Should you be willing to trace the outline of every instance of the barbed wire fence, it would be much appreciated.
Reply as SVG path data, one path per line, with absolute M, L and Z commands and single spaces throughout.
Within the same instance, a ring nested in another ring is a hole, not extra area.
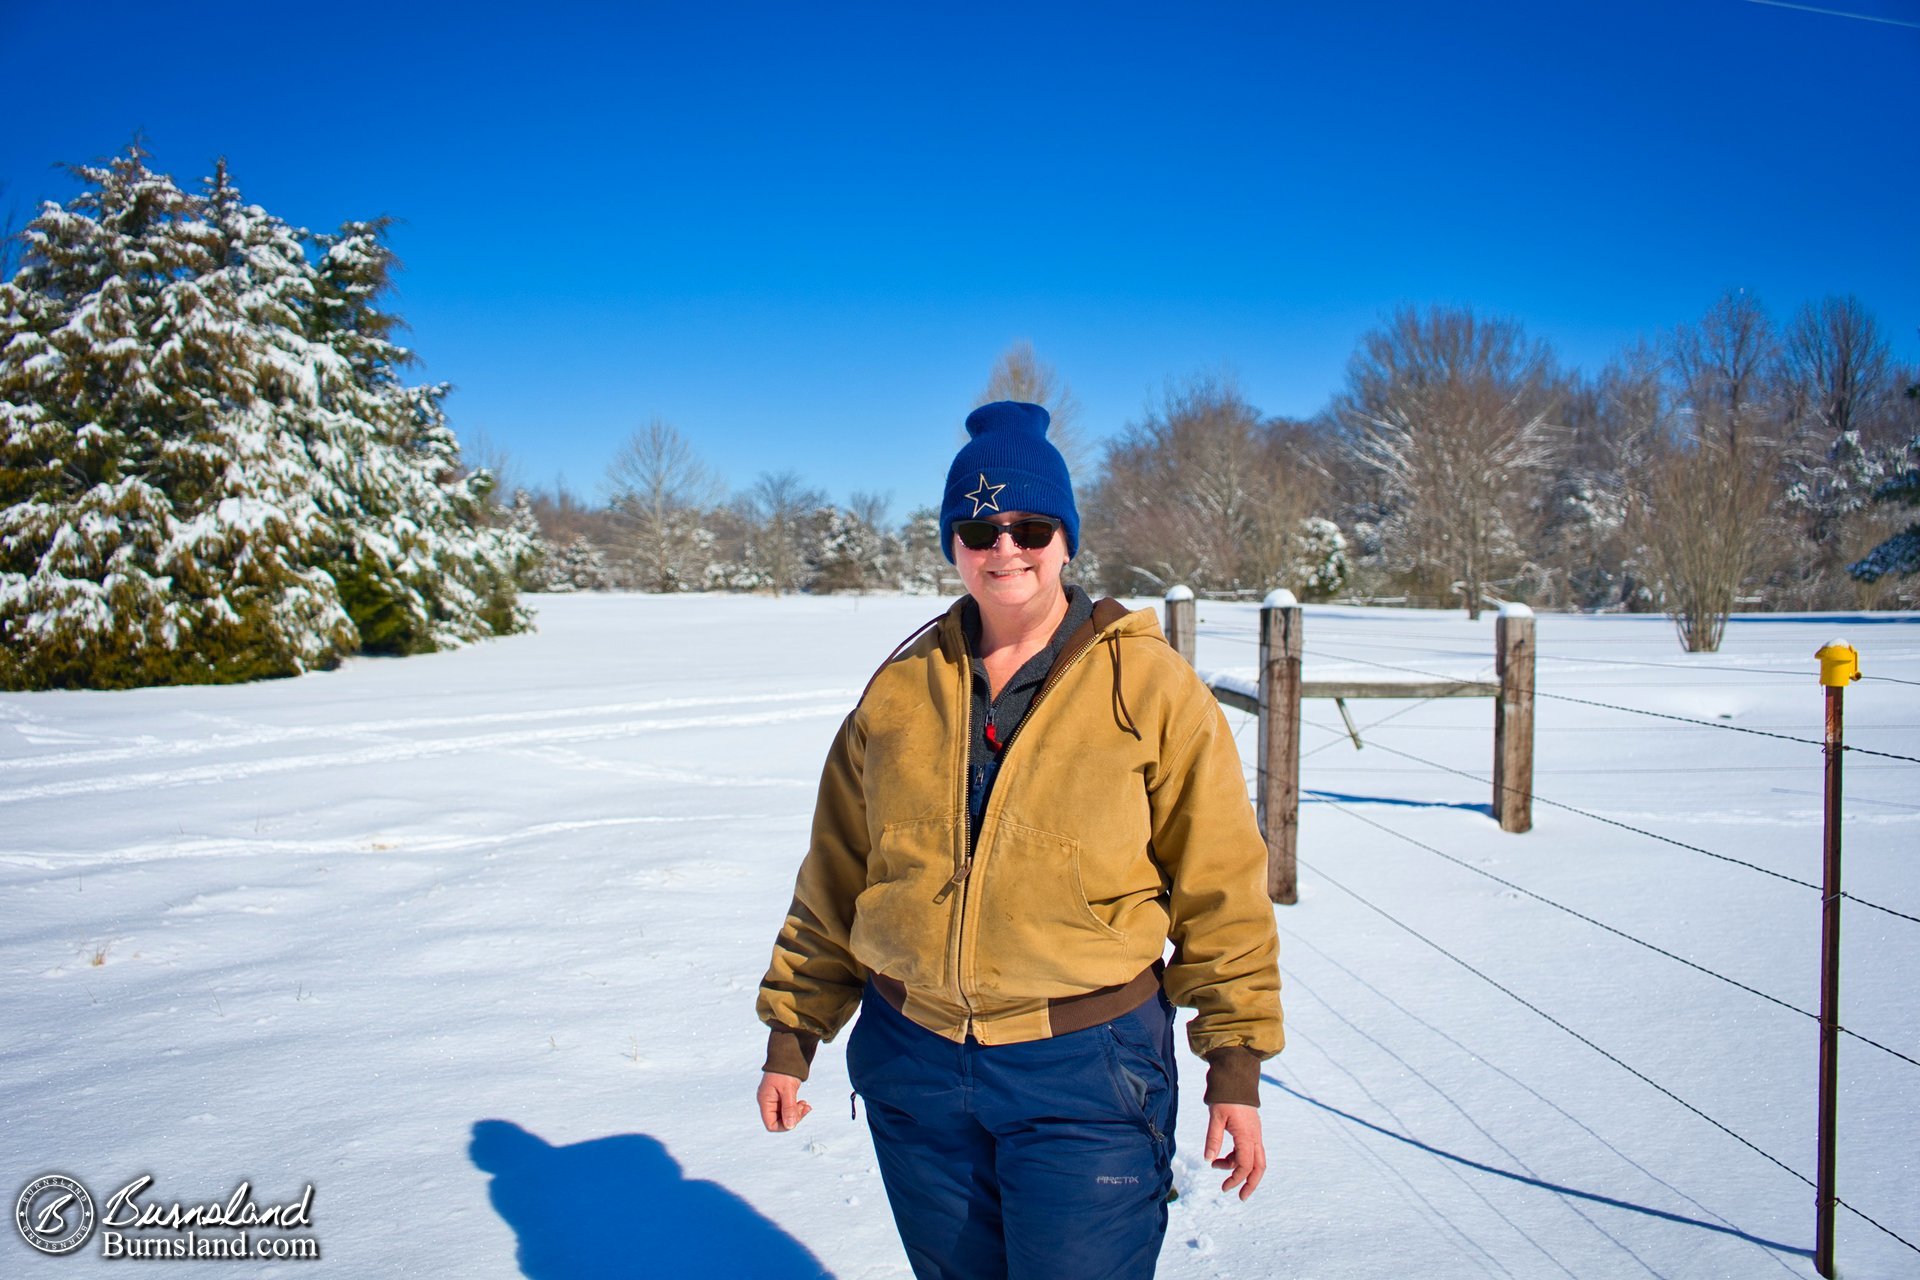
M 1541 1006 L 1304 857 L 1297 864 L 1325 883 L 1807 1187 L 1817 1188 L 1815 1180 Z M 1366 814 L 1325 789 L 1302 788 L 1314 801 L 1403 845 L 1411 847 L 1798 1018 L 1818 1021 L 1819 1014 L 1537 891 Z M 1421 653 L 1425 657 L 1485 660 L 1486 653 L 1391 641 L 1431 639 L 1418 632 L 1368 628 L 1366 639 L 1343 635 L 1338 655 L 1302 644 L 1302 657 L 1323 664 L 1355 664 L 1443 683 L 1486 680 L 1495 664 L 1485 664 L 1468 676 L 1355 655 L 1350 648 Z M 1438 700 L 1438 696 L 1411 698 L 1387 713 L 1356 727 L 1342 709 L 1344 723 L 1301 722 L 1328 735 L 1328 740 L 1300 753 L 1300 762 L 1368 735 L 1364 745 L 1431 771 L 1491 785 L 1493 778 L 1379 741 L 1372 733 Z M 1539 793 L 1528 781 L 1531 801 L 1592 822 L 1769 879 L 1772 883 L 1820 894 L 1822 886 L 1797 876 Z M 1767 727 L 1736 725 L 1564 692 L 1582 682 L 1555 679 L 1553 690 L 1531 687 L 1533 698 L 1700 729 L 1738 733 L 1826 751 L 1827 742 Z M 1554 661 L 1603 667 L 1653 667 L 1757 676 L 1756 685 L 1777 685 L 1780 679 L 1807 680 L 1808 671 L 1717 663 L 1666 663 L 1555 652 Z M 1193 626 L 1195 640 L 1259 650 L 1261 642 L 1253 629 L 1215 624 Z M 1838 1033 L 1907 1066 L 1920 1068 L 1920 1056 L 1841 1024 Z M 1920 1255 L 1920 1244 L 1836 1194 L 1831 1202 L 1905 1248 Z M 1839 898 L 1892 920 L 1920 925 L 1920 914 L 1845 891 Z M 1844 753 L 1894 762 L 1891 768 L 1920 763 L 1920 757 L 1844 744 Z M 1863 676 L 1863 680 L 1898 685 L 1920 685 L 1897 677 Z M 1720 766 L 1712 771 L 1737 772 L 1741 766 Z M 1715 681 L 1717 687 L 1750 682 Z M 1252 717 L 1235 727 L 1237 737 Z M 1630 772 L 1600 768 L 1599 773 Z M 1617 681 L 1599 687 L 1620 688 Z

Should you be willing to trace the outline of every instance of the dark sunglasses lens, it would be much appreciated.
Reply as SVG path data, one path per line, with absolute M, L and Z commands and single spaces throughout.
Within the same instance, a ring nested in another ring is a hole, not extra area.
M 1023 549 L 1036 550 L 1044 548 L 1051 542 L 1055 529 L 1059 527 L 1056 521 L 1045 519 L 1028 519 L 1018 521 L 1007 527 L 1015 544 Z
M 1051 541 L 1055 530 L 1060 527 L 1060 522 L 1051 518 L 1037 517 L 1014 522 L 1007 526 L 999 526 L 984 520 L 964 520 L 955 522 L 954 529 L 964 546 L 975 551 L 985 551 L 994 548 L 1003 529 L 1010 535 L 1015 545 L 1023 549 L 1036 550 L 1046 547 Z
M 998 539 L 999 528 L 988 521 L 967 520 L 955 522 L 954 529 L 964 546 L 974 551 L 983 551 L 992 548 Z

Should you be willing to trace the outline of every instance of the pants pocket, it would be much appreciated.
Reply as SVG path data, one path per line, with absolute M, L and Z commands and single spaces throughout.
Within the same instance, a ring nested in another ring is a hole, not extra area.
M 1113 1020 L 1101 1026 L 1115 1095 L 1125 1113 L 1150 1133 L 1157 1144 L 1166 1144 L 1170 1154 L 1170 1137 L 1177 1101 L 1177 1068 L 1171 1054 L 1170 1010 L 1159 996 L 1142 1009 Z

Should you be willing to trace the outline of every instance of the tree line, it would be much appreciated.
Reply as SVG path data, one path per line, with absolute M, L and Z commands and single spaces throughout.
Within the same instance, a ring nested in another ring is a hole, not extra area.
M 1699 319 L 1635 344 L 1594 374 L 1567 368 L 1518 322 L 1462 307 L 1401 308 L 1358 342 L 1342 387 L 1322 412 L 1305 420 L 1262 414 L 1225 374 L 1180 379 L 1094 453 L 1085 443 L 1070 386 L 1024 342 L 1002 356 L 977 400 L 1028 398 L 1054 410 L 1056 438 L 1074 466 L 1086 531 L 1074 574 L 1102 591 L 1147 595 L 1181 583 L 1205 594 L 1255 596 L 1282 585 L 1307 599 L 1354 598 L 1479 610 L 1504 599 L 1544 608 L 1668 612 L 1688 650 L 1714 649 L 1731 611 L 1914 607 L 1920 531 L 1904 508 L 1920 504 L 1920 371 L 1896 363 L 1874 317 L 1850 296 L 1807 302 L 1782 325 L 1751 295 L 1735 290 L 1714 301 Z M 609 502 L 595 510 L 562 492 L 521 496 L 522 520 L 548 547 L 541 574 L 548 589 L 947 590 L 955 584 L 932 540 L 937 515 L 927 506 L 888 526 L 884 501 L 867 494 L 836 507 L 792 473 L 767 474 L 727 501 L 686 435 L 657 420 L 631 437 L 608 472 Z

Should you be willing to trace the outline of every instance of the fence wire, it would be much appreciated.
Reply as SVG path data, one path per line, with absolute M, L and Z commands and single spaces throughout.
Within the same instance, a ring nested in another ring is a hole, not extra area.
M 1541 690 L 1536 685 L 1534 697 L 1567 702 L 1720 730 L 1749 734 L 1823 748 L 1827 745 L 1824 741 L 1742 726 L 1586 699 Z M 1332 662 L 1349 662 L 1417 675 L 1436 680 L 1457 680 L 1458 677 L 1397 664 L 1384 663 L 1350 655 L 1335 655 L 1303 648 L 1303 653 Z M 1920 764 L 1920 758 L 1844 744 L 1843 751 Z
M 1532 800 L 1696 853 L 1817 891 L 1819 885 L 1733 856 L 1720 853 L 1533 793 Z M 1785 734 L 1543 692 L 1535 688 L 1536 698 L 1551 698 L 1702 727 L 1734 731 L 1824 748 L 1825 742 Z M 1443 681 L 1455 681 L 1460 677 L 1400 665 L 1326 654 L 1319 651 L 1303 649 L 1303 654 L 1331 661 L 1352 661 Z M 1377 748 L 1430 767 L 1491 785 L 1491 779 L 1376 743 Z M 1844 891 L 1841 898 L 1905 921 L 1920 924 L 1920 917 Z M 1303 754 L 1302 759 L 1335 746 L 1345 734 L 1344 728 L 1315 724 L 1316 728 L 1339 736 Z M 1846 750 L 1920 763 L 1920 759 L 1848 746 Z M 1397 716 L 1435 699 L 1426 697 L 1392 714 Z M 1384 723 L 1391 715 L 1362 728 Z
M 1562 653 L 1556 650 L 1553 661 L 1635 667 L 1647 667 L 1691 671 L 1707 671 L 1801 679 L 1806 679 L 1807 672 L 1803 670 L 1784 670 L 1773 668 L 1733 666 L 1724 664 L 1659 662 L 1650 660 L 1594 657 Z M 1343 635 L 1341 642 L 1367 648 L 1429 653 L 1439 656 L 1479 658 L 1483 651 L 1461 651 L 1441 649 L 1432 646 L 1391 644 Z M 1714 687 L 1727 687 L 1739 682 L 1718 681 Z
M 1492 977 L 1326 873 L 1323 869 L 1302 858 L 1297 862 L 1326 882 L 1541 1018 L 1572 1037 L 1809 1187 L 1816 1183 L 1792 1167 L 1615 1055 Z
M 1574 917 L 1641 947 L 1808 1019 L 1817 1020 L 1818 1014 L 1713 970 L 1536 892 L 1366 816 L 1354 809 L 1321 795 L 1321 801 L 1342 814 L 1522 895 Z
M 1506 879 L 1366 816 L 1322 794 L 1319 800 L 1347 816 L 1543 904 L 1554 908 L 1641 947 L 1808 1019 L 1818 1021 L 1817 1014 L 1693 961 Z M 1913 1066 L 1920 1067 L 1920 1060 L 1846 1027 L 1838 1027 L 1840 1032 Z
M 1296 858 L 1299 865 L 1595 1052 L 1807 1186 L 1815 1187 L 1812 1180 L 1661 1084 L 1303 858 Z M 1561 904 L 1366 817 L 1322 795 L 1320 800 L 1346 815 L 1513 890 L 1635 944 L 1804 1017 L 1816 1018 L 1812 1013 Z M 1725 855 L 1535 794 L 1532 800 L 1816 891 L 1820 886 L 1729 855 Z M 1705 727 L 1745 733 L 1824 748 L 1825 742 L 1786 734 L 1544 692 L 1535 687 L 1534 696 Z M 1761 669 L 1572 657 L 1573 661 L 1789 676 L 1801 674 Z M 1303 648 L 1303 653 L 1335 661 L 1348 661 L 1450 682 L 1460 677 L 1346 655 L 1327 655 Z M 1920 1254 L 1919 1246 L 1836 1195 L 1833 1203 L 1908 1249 Z M 1491 785 L 1492 780 L 1378 743 L 1378 748 L 1427 767 Z M 1918 1067 L 1920 1060 L 1841 1026 L 1839 1032 Z M 1843 892 L 1841 898 L 1904 920 L 1920 923 L 1919 917 Z M 1213 639 L 1259 646 L 1258 637 L 1239 632 L 1195 629 Z M 1843 745 L 1843 751 L 1920 764 L 1920 757 Z M 1348 735 L 1344 726 L 1313 725 L 1335 737 L 1303 755 L 1303 759 L 1337 744 Z M 1370 729 L 1436 699 L 1426 697 L 1362 727 Z M 1920 682 L 1882 676 L 1863 678 L 1912 686 Z M 1402 648 L 1356 640 L 1365 648 Z M 1446 656 L 1477 657 L 1481 655 L 1440 651 Z
M 1818 1189 L 1813 1181 L 1764 1149 L 1560 1020 L 1342 883 L 1305 859 L 1298 859 L 1298 863 L 1326 882 L 1541 1018 L 1616 1065 L 1686 1110 L 1746 1147 L 1808 1187 Z M 1920 1254 L 1920 1244 L 1915 1244 L 1837 1196 L 1834 1203 L 1910 1250 Z
M 1819 892 L 1820 885 L 1742 859 L 1720 853 L 1542 796 L 1535 792 L 1531 796 L 1532 801 L 1572 813 L 1683 849 L 1759 872 L 1770 877 Z M 1373 743 L 1374 747 L 1431 768 L 1492 786 L 1491 778 L 1427 759 L 1382 743 Z M 1842 899 L 1920 925 L 1919 917 L 1843 891 Z

